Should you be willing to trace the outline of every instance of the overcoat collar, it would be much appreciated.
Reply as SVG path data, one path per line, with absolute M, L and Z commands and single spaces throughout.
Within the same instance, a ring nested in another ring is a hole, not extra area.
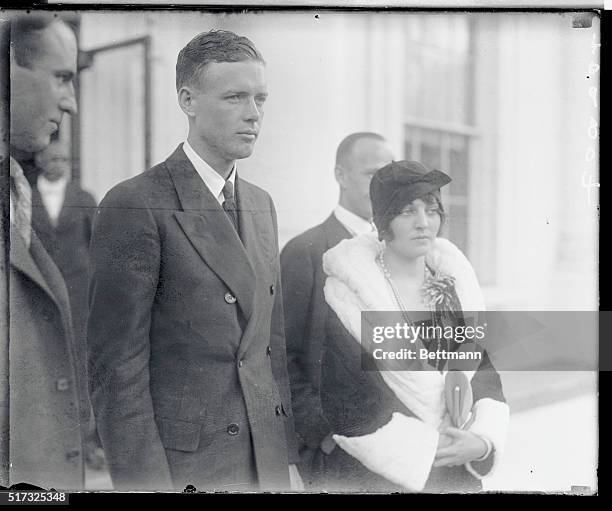
M 10 264 L 33 281 L 47 293 L 58 306 L 57 299 L 54 293 L 48 285 L 38 267 L 34 261 L 32 256 L 18 232 L 11 225 L 10 234 Z M 39 243 L 33 230 L 32 232 L 32 243 Z
M 50 298 L 54 302 L 61 314 L 66 330 L 71 331 L 71 323 L 70 304 L 63 278 L 59 270 L 32 229 L 32 235 L 30 249 L 28 249 L 17 231 L 11 227 L 10 232 L 10 264 L 38 285 Z
M 237 299 L 247 321 L 252 314 L 255 291 L 255 274 L 249 254 L 224 210 L 202 180 L 185 154 L 180 145 L 165 163 L 177 193 L 182 209 L 173 214 L 188 238 L 204 261 L 226 284 Z M 249 231 L 254 227 L 252 221 L 241 218 L 241 230 L 244 239 L 251 239 L 252 235 Z M 237 193 L 240 194 L 239 183 Z M 249 200 L 243 197 L 242 201 Z

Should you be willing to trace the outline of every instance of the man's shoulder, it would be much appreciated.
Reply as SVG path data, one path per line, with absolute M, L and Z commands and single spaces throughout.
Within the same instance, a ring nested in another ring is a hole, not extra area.
M 141 203 L 152 197 L 158 196 L 161 191 L 168 189 L 171 184 L 171 180 L 164 161 L 143 172 L 135 176 L 120 182 L 111 188 L 107 193 L 101 202 L 101 206 L 111 203 Z
M 93 195 L 89 192 L 81 187 L 80 184 L 74 182 L 70 182 L 67 187 L 66 192 L 66 199 L 65 201 L 66 205 L 75 206 L 92 207 L 96 207 L 96 201 Z
M 320 254 L 321 255 L 329 248 L 327 238 L 326 228 L 330 221 L 330 217 L 323 222 L 305 231 L 288 241 L 282 252 L 285 255 L 289 255 L 295 253 L 301 253 Z

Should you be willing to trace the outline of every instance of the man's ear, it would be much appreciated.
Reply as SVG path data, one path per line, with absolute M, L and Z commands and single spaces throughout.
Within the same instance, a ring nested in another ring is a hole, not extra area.
M 347 171 L 344 167 L 340 165 L 336 165 L 334 169 L 336 181 L 337 181 L 339 185 L 341 190 L 344 190 L 346 187 L 346 175 Z
M 187 116 L 191 117 L 195 116 L 195 110 L 194 108 L 197 101 L 196 97 L 194 93 L 193 89 L 187 86 L 182 86 L 177 93 L 179 105 L 182 110 Z

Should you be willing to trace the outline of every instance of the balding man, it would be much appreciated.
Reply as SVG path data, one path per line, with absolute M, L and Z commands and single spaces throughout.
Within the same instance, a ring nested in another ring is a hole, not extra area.
M 75 369 L 76 355 L 72 330 L 69 298 L 62 275 L 42 245 L 32 227 L 32 193 L 18 160 L 43 149 L 50 143 L 50 138 L 59 128 L 65 113 L 72 114 L 77 110 L 72 80 L 76 74 L 77 46 L 75 35 L 69 27 L 57 17 L 45 14 L 28 14 L 10 19 L 10 110 L 10 263 L 9 280 L 10 327 L 8 377 L 3 379 L 3 394 L 4 400 L 3 413 L 8 413 L 8 431 L 2 431 L 2 484 L 27 483 L 45 488 L 66 489 L 82 488 L 84 482 L 83 451 L 80 424 L 79 383 Z
M 374 229 L 370 222 L 371 210 L 369 195 L 369 183 L 375 171 L 393 160 L 393 155 L 385 139 L 379 134 L 368 132 L 358 132 L 348 136 L 339 144 L 336 155 L 335 176 L 340 188 L 339 202 L 331 215 L 321 224 L 308 230 L 288 242 L 281 254 L 281 265 L 288 361 L 295 421 L 299 441 L 302 464 L 300 468 L 303 474 L 311 473 L 312 463 L 320 465 L 335 446 L 331 436 L 332 431 L 322 412 L 319 390 L 322 353 L 329 333 L 327 326 L 328 306 L 325 301 L 323 289 L 326 277 L 322 267 L 322 255 L 342 240 Z M 313 477 L 317 474 L 311 474 L 310 485 L 315 484 Z

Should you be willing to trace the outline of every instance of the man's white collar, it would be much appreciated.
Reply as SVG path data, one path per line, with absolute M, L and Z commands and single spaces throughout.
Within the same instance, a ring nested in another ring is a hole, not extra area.
M 373 224 L 338 204 L 334 210 L 334 214 L 337 220 L 354 236 L 360 235 L 361 234 L 373 232 L 374 229 Z
M 197 154 L 187 140 L 183 144 L 183 150 L 190 161 L 210 191 L 221 205 L 224 201 L 224 197 L 222 191 L 226 181 L 209 165 Z M 236 170 L 236 163 L 229 175 L 228 179 L 235 188 Z

